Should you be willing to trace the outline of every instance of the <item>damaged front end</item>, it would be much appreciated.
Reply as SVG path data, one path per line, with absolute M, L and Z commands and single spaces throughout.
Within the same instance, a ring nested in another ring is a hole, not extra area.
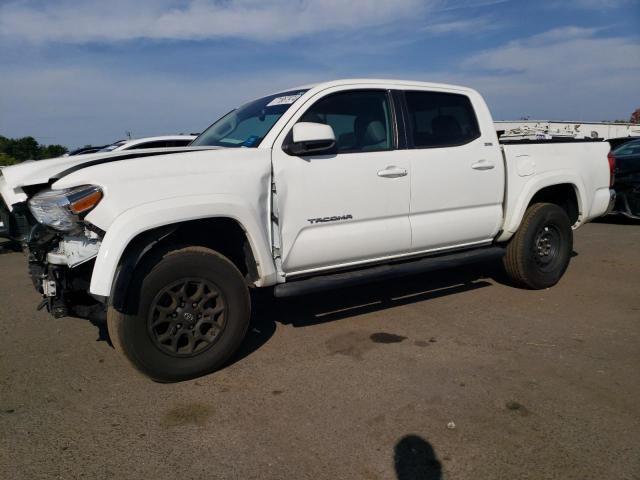
M 28 201 L 30 229 L 24 241 L 28 251 L 30 275 L 35 288 L 44 297 L 38 309 L 46 308 L 56 318 L 70 315 L 84 317 L 100 316 L 105 309 L 104 305 L 89 294 L 89 289 L 94 260 L 98 253 L 104 232 L 84 221 L 86 214 L 94 208 L 102 198 L 102 191 L 96 186 L 83 186 L 72 189 L 60 190 L 44 190 L 37 193 Z
M 35 288 L 44 297 L 38 309 L 46 308 L 54 317 L 58 318 L 70 315 L 82 317 L 86 317 L 103 310 L 104 306 L 89 294 L 89 289 L 94 260 L 97 255 L 100 246 L 102 235 L 89 229 L 73 235 L 52 235 L 48 232 L 36 231 L 27 243 L 29 259 L 29 272 Z

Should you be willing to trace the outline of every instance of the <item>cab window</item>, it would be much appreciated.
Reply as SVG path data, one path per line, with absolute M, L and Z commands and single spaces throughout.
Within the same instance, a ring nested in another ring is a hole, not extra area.
M 414 91 L 407 91 L 405 95 L 408 113 L 409 129 L 409 135 L 413 142 L 414 148 L 428 148 L 454 146 L 466 144 L 480 137 L 480 131 L 473 107 L 468 97 L 464 95 L 447 93 Z
M 358 90 L 335 93 L 321 99 L 307 110 L 299 121 L 306 122 L 323 123 L 331 126 L 335 134 L 338 153 L 366 152 L 391 150 L 393 148 L 391 118 L 387 92 L 383 91 Z

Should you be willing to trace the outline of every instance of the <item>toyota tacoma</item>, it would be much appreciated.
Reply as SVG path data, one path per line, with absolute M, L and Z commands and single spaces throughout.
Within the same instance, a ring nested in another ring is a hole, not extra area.
M 249 102 L 222 117 L 180 152 L 152 151 L 107 153 L 80 164 L 59 159 L 6 167 L 0 176 L 1 216 L 14 218 L 28 252 L 29 272 L 46 308 L 55 316 L 79 315 L 88 305 L 105 309 L 111 343 L 135 368 L 157 381 L 180 381 L 221 368 L 242 342 L 250 323 L 250 290 L 269 287 L 280 297 L 471 260 L 498 251 L 513 282 L 528 289 L 545 289 L 559 282 L 572 255 L 573 230 L 608 211 L 615 196 L 611 188 L 614 165 L 607 158 L 609 144 L 591 141 L 523 141 L 500 145 L 487 104 L 477 91 L 464 87 L 409 81 L 373 80 L 340 80 L 284 91 Z

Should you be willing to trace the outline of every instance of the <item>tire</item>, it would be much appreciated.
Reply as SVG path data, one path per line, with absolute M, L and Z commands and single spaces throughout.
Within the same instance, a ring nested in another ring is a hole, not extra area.
M 511 280 L 520 286 L 531 289 L 543 289 L 555 285 L 560 279 L 568 267 L 573 247 L 573 234 L 569 218 L 564 210 L 555 204 L 547 203 L 535 203 L 528 208 L 521 223 L 520 227 L 507 246 L 503 262 L 506 271 Z
M 251 308 L 248 288 L 240 271 L 227 258 L 212 250 L 202 247 L 188 247 L 154 254 L 136 269 L 129 287 L 123 313 L 110 305 L 107 314 L 108 329 L 113 345 L 136 369 L 158 382 L 176 382 L 204 375 L 222 367 L 241 344 L 248 329 Z

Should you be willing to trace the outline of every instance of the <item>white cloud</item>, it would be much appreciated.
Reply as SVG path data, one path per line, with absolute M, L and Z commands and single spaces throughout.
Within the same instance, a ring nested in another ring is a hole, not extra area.
M 458 72 L 457 76 L 466 76 L 478 86 L 503 113 L 512 111 L 543 117 L 594 120 L 626 116 L 623 112 L 631 112 L 640 102 L 637 86 L 640 82 L 640 44 L 636 38 L 598 37 L 596 30 L 571 27 L 566 27 L 537 35 L 476 54 L 462 62 L 462 72 Z
M 573 79 L 578 82 L 589 80 L 592 76 L 601 81 L 606 74 L 640 71 L 640 44 L 635 39 L 610 37 L 601 38 L 595 35 L 596 30 L 573 27 L 564 27 L 533 36 L 524 40 L 512 41 L 501 47 L 477 53 L 463 62 L 464 67 L 484 70 L 507 71 L 516 70 L 528 78 L 539 79 L 543 77 L 551 79 Z
M 599 30 L 567 26 L 538 34 L 516 41 L 508 42 L 498 47 L 472 54 L 447 70 L 438 70 L 415 72 L 410 75 L 410 79 L 465 85 L 479 90 L 485 97 L 495 119 L 516 119 L 526 115 L 541 119 L 596 121 L 628 118 L 633 110 L 640 106 L 640 42 L 635 37 L 598 37 Z M 408 76 L 403 72 L 377 71 L 367 72 L 374 77 L 391 78 L 403 78 Z
M 606 9 L 622 8 L 637 3 L 638 0 L 562 0 L 553 2 L 553 6 L 557 7 L 572 8 L 580 8 L 601 10 Z
M 497 25 L 487 17 L 476 17 L 478 18 L 444 21 L 440 21 L 423 26 L 421 30 L 435 35 L 452 33 L 461 34 L 461 33 L 472 34 L 479 32 L 485 32 L 496 29 Z
M 342 57 L 328 59 L 327 52 L 320 52 L 313 71 L 309 66 L 298 68 L 294 61 L 289 68 L 261 66 L 257 76 L 244 73 L 229 74 L 221 67 L 210 79 L 192 76 L 189 72 L 136 74 L 130 71 L 99 67 L 99 62 L 94 62 L 91 68 L 67 67 L 52 67 L 45 63 L 2 70 L 0 81 L 0 132 L 6 136 L 33 135 L 45 143 L 62 143 L 71 147 L 91 143 L 104 143 L 123 136 L 125 130 L 131 130 L 137 136 L 202 130 L 222 113 L 246 100 L 284 88 L 340 77 L 363 76 L 409 78 L 467 85 L 475 88 L 485 95 L 496 119 L 511 119 L 526 115 L 547 119 L 594 120 L 625 118 L 640 105 L 640 47 L 637 37 L 605 37 L 602 30 L 568 26 L 511 42 L 473 54 L 445 71 L 390 71 L 382 65 L 369 63 L 370 67 L 354 66 L 350 60 L 367 49 L 373 52 L 380 48 L 365 35 L 356 43 L 352 35 L 340 49 Z
M 83 1 L 59 0 L 40 4 L 11 1 L 0 8 L 0 34 L 7 37 L 22 38 L 34 42 L 57 41 L 73 43 L 118 41 L 136 39 L 168 39 L 179 40 L 208 39 L 226 37 L 272 41 L 311 35 L 330 30 L 346 28 L 355 29 L 387 24 L 402 19 L 412 18 L 430 9 L 434 10 L 445 4 L 444 0 L 332 0 L 235 0 L 231 1 L 193 0 L 179 4 L 171 0 L 140 0 L 136 2 L 113 0 L 109 2 L 98 0 Z

